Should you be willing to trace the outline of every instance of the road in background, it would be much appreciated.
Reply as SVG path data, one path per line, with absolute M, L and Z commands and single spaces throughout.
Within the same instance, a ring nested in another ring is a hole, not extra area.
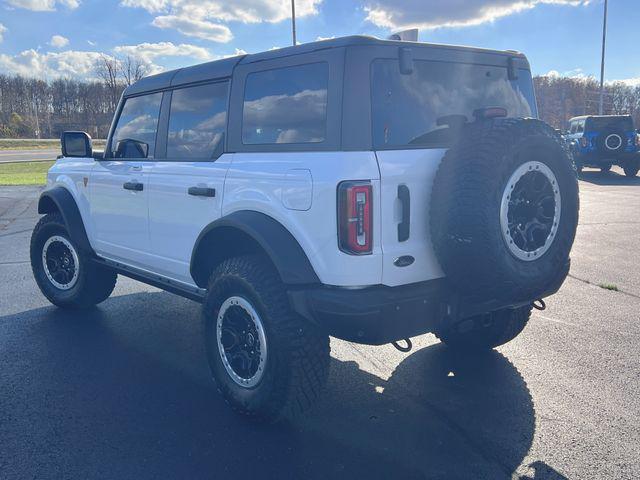
M 454 356 L 430 334 L 414 339 L 414 351 L 404 355 L 390 346 L 368 347 L 332 340 L 331 376 L 322 402 L 295 424 L 261 425 L 235 416 L 217 395 L 209 377 L 203 346 L 200 305 L 121 277 L 113 296 L 94 310 L 73 313 L 48 305 L 33 281 L 29 261 L 29 237 L 38 217 L 36 210 L 39 188 L 2 187 L 0 194 L 0 478 L 191 478 L 241 479 L 410 478 L 515 480 L 640 479 L 640 273 L 637 242 L 640 237 L 640 178 L 627 179 L 617 171 L 608 175 L 586 170 L 581 180 L 581 220 L 572 257 L 572 273 L 559 293 L 547 300 L 548 310 L 535 313 L 522 335 L 497 351 L 474 360 Z M 614 284 L 620 291 L 609 291 L 597 284 Z
M 40 161 L 55 160 L 61 153 L 60 148 L 51 149 L 47 148 L 48 149 L 37 149 L 27 150 L 23 149 L 9 150 L 4 150 L 0 149 L 0 163 L 28 162 L 31 161 Z

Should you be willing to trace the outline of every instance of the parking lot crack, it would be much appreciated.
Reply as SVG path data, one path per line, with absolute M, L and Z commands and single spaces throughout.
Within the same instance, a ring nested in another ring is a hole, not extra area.
M 581 278 L 576 276 L 572 274 L 567 275 L 573 279 L 583 283 L 589 285 L 600 288 L 610 291 L 614 291 L 613 289 L 605 288 L 601 287 L 597 282 L 593 282 L 587 279 Z M 618 293 L 629 296 L 633 298 L 640 299 L 640 295 L 626 291 L 616 286 L 615 293 Z

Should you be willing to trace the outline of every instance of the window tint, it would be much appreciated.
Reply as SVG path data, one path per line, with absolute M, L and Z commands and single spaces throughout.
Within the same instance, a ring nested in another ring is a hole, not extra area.
M 152 158 L 154 153 L 158 119 L 162 97 L 162 92 L 153 94 L 130 98 L 126 100 L 118 121 L 117 126 L 112 138 L 111 147 L 111 156 L 115 158 Z
M 167 145 L 167 157 L 185 159 L 210 159 L 223 139 L 226 126 L 228 82 L 224 82 L 174 90 L 172 94 Z
M 600 131 L 614 129 L 619 130 L 630 131 L 634 130 L 632 118 L 628 117 L 613 116 L 609 117 L 603 116 L 605 117 L 591 117 L 584 121 L 587 123 L 585 128 L 589 131 Z
M 473 110 L 494 106 L 506 108 L 509 117 L 529 117 L 537 115 L 531 76 L 529 70 L 519 69 L 517 80 L 509 80 L 506 67 L 429 61 L 414 61 L 413 74 L 405 75 L 400 73 L 398 60 L 380 59 L 372 63 L 372 107 L 374 144 L 376 148 L 392 148 L 410 145 L 429 148 L 450 146 L 465 121 L 474 121 Z
M 316 63 L 255 73 L 247 75 L 243 113 L 242 138 L 243 144 L 279 144 L 324 142 L 326 135 L 327 93 L 328 87 L 328 63 Z

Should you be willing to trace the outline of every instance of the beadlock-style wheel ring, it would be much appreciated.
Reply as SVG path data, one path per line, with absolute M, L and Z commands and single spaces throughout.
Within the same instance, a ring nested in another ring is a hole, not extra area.
M 42 251 L 42 262 L 45 275 L 51 284 L 55 287 L 61 290 L 68 290 L 74 287 L 78 280 L 80 265 L 78 255 L 73 245 L 64 237 L 58 235 L 54 235 L 48 239 L 43 246 Z
M 235 383 L 245 388 L 252 388 L 259 384 L 264 374 L 267 360 L 267 345 L 265 331 L 260 317 L 248 300 L 238 296 L 232 296 L 224 301 L 219 310 L 216 323 L 216 333 L 218 349 L 224 368 Z
M 500 213 L 500 220 L 503 238 L 511 254 L 522 261 L 535 261 L 546 253 L 551 246 L 557 234 L 561 212 L 561 195 L 556 176 L 546 164 L 536 161 L 529 161 L 519 166 L 509 179 L 503 192 Z

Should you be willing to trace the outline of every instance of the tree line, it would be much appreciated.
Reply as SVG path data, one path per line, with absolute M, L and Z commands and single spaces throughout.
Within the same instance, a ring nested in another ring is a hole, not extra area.
M 0 138 L 58 138 L 64 130 L 85 130 L 94 138 L 103 138 L 107 136 L 111 120 L 122 92 L 125 88 L 146 75 L 148 71 L 145 64 L 131 57 L 120 59 L 104 55 L 95 66 L 95 80 L 85 81 L 70 79 L 58 79 L 51 81 L 0 74 Z M 555 127 L 563 130 L 567 128 L 567 120 L 573 116 L 597 114 L 599 105 L 599 83 L 592 77 L 582 78 L 554 76 L 535 76 L 534 81 L 540 118 Z M 636 127 L 640 127 L 640 86 L 631 86 L 620 82 L 606 85 L 604 100 L 604 114 L 629 114 L 633 116 Z
M 61 133 L 66 130 L 85 130 L 94 138 L 106 138 L 117 103 L 124 89 L 147 74 L 147 66 L 133 57 L 117 58 L 103 55 L 95 65 L 95 80 L 87 81 L 65 78 L 48 81 L 40 79 L 0 74 L 0 138 L 59 138 Z

